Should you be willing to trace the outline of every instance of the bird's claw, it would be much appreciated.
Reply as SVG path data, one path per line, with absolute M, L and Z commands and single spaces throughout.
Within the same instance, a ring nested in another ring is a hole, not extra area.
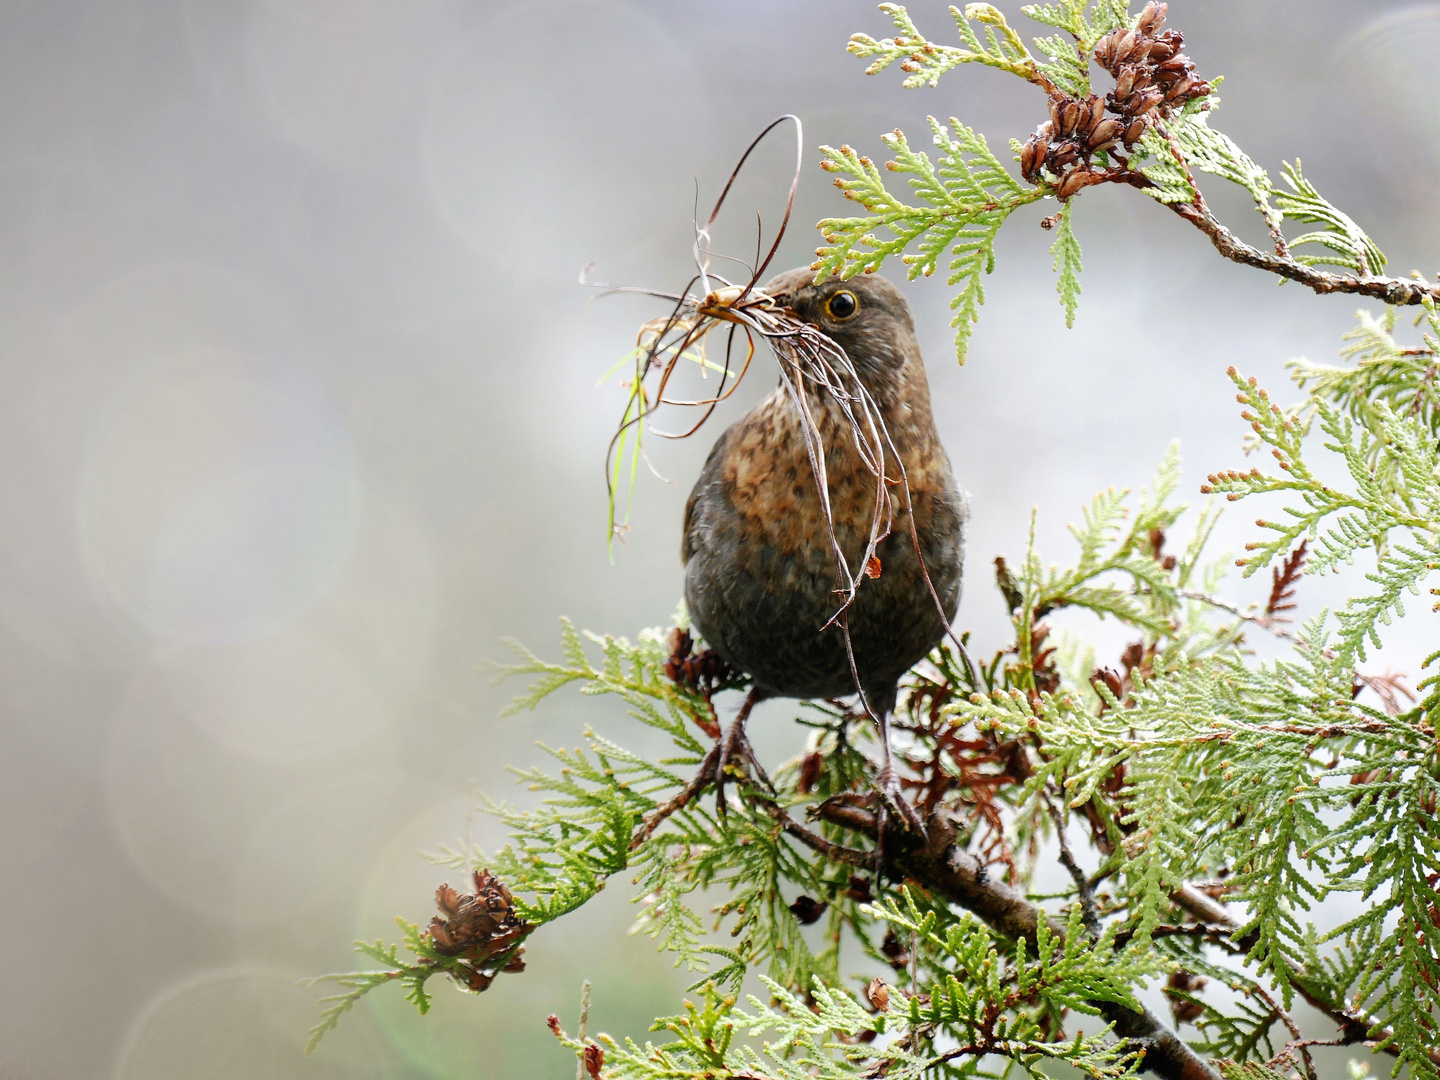
M 727 815 L 728 806 L 726 798 L 726 774 L 739 743 L 744 737 L 743 732 L 738 724 L 733 723 L 727 727 L 717 745 L 718 753 L 713 776 L 713 782 L 716 793 L 716 813 L 723 822 Z
M 760 764 L 746 735 L 743 722 L 733 722 L 725 732 L 719 744 L 713 780 L 716 791 L 717 814 L 723 821 L 726 817 L 728 808 L 725 786 L 732 764 L 736 762 L 744 762 L 752 771 L 757 779 L 773 794 L 775 790 L 765 770 Z
M 895 817 L 902 823 L 901 830 L 924 842 L 928 839 L 925 827 L 914 807 L 904 797 L 899 778 L 893 767 L 887 764 L 876 776 L 876 839 L 875 854 L 877 878 L 883 875 L 888 841 Z
M 912 804 L 903 797 L 903 792 L 899 777 L 893 767 L 884 767 L 876 777 L 876 786 L 882 805 L 892 811 L 898 811 L 900 817 L 905 821 L 907 828 L 923 840 L 926 836 L 925 826 Z
M 760 692 L 753 688 L 736 717 L 704 758 L 695 776 L 683 790 L 670 800 L 652 810 L 632 837 L 631 851 L 642 844 L 673 814 L 683 809 L 704 792 L 706 787 L 714 785 L 717 795 L 717 814 L 724 821 L 727 811 L 725 786 L 728 772 L 733 762 L 745 762 L 752 774 L 771 795 L 775 794 L 774 786 L 755 754 L 745 732 L 745 724 L 752 708 L 761 698 Z
M 718 742 L 706 756 L 695 776 L 684 789 L 671 799 L 657 807 L 645 817 L 631 840 L 630 850 L 634 850 L 646 840 L 671 816 L 685 807 L 702 793 L 716 775 L 716 767 L 721 748 Z

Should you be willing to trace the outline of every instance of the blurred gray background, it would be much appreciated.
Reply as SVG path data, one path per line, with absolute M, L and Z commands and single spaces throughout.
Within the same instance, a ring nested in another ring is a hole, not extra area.
M 543 1026 L 552 1010 L 573 1024 L 580 980 L 595 979 L 595 1025 L 638 1038 L 687 981 L 642 938 L 629 938 L 625 888 L 533 939 L 530 970 L 473 999 L 442 986 L 428 1019 L 385 990 L 350 1015 L 310 1060 L 299 1049 L 318 1008 L 298 978 L 352 966 L 351 938 L 394 938 L 393 915 L 428 920 L 430 891 L 447 876 L 416 854 L 467 834 L 493 848 L 502 837 L 472 806 L 474 789 L 520 799 L 503 767 L 540 762 L 535 740 L 575 746 L 586 723 L 639 747 L 654 745 L 611 703 L 561 694 L 533 715 L 496 719 L 517 685 L 494 686 L 476 666 L 509 634 L 554 654 L 558 616 L 624 635 L 667 621 L 679 594 L 678 518 L 712 437 L 774 383 L 768 356 L 710 428 L 688 443 L 651 446 L 667 484 L 642 474 L 629 542 L 607 558 L 602 462 L 624 391 L 597 383 L 659 306 L 640 298 L 593 299 L 575 281 L 589 259 L 601 279 L 676 290 L 687 279 L 695 189 L 707 207 L 745 142 L 782 111 L 804 118 L 807 168 L 777 270 L 811 260 L 817 217 L 850 212 L 815 165 L 822 141 L 883 155 L 878 135 L 899 125 L 922 143 L 925 114 L 958 115 L 1001 149 L 1044 116 L 1034 91 L 986 69 L 957 70 L 935 90 L 902 91 L 898 71 L 868 80 L 843 45 L 854 30 L 886 37 L 890 23 L 867 2 L 589 3 L 296 0 L 184 4 L 150 0 L 6 0 L 0 11 L 0 913 L 6 932 L 0 1071 L 6 1078 L 558 1077 L 574 1067 Z M 1065 331 L 1037 211 L 1007 226 L 967 366 L 956 365 L 941 278 L 908 286 L 932 373 L 939 425 L 973 506 L 968 585 L 959 620 L 987 655 L 1007 640 L 989 561 L 1021 554 L 1032 505 L 1047 558 L 1070 558 L 1065 524 L 1097 489 L 1146 483 L 1170 439 L 1181 439 L 1189 499 L 1207 472 L 1241 463 L 1242 434 L 1225 365 L 1261 375 L 1281 398 L 1287 357 L 1332 358 L 1357 302 L 1315 296 L 1220 260 L 1197 232 L 1131 190 L 1090 190 L 1075 214 L 1087 262 L 1078 326 Z M 1440 270 L 1440 3 L 1176 1 L 1170 11 L 1203 75 L 1227 75 L 1216 123 L 1271 169 L 1298 155 L 1318 187 L 1370 229 L 1398 272 Z M 734 194 L 720 246 L 751 252 L 754 208 L 772 225 L 794 157 L 784 138 L 766 146 Z M 1421 604 L 1374 663 L 1414 673 L 1435 620 Z M 777 761 L 803 744 L 782 702 L 766 714 L 760 749 Z M 1249 238 L 1264 236 L 1245 200 L 1211 182 L 1214 206 Z M 1238 549 L 1255 528 L 1249 503 L 1223 521 L 1219 546 Z M 915 2 L 912 13 L 937 41 L 954 33 L 943 5 Z M 1342 596 L 1346 582 L 1304 584 L 1302 614 Z M 1265 588 L 1232 578 L 1226 595 L 1247 603 Z M 1126 638 L 1102 625 L 1102 651 Z

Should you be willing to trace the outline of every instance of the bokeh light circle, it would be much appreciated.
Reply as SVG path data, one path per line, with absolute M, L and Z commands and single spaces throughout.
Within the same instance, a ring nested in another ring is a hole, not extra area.
M 152 888 L 212 922 L 236 924 L 277 921 L 303 909 L 341 902 L 341 894 L 363 876 L 372 848 L 387 822 L 400 771 L 390 748 L 368 744 L 324 758 L 308 756 L 293 762 L 239 755 L 218 736 L 214 724 L 190 715 L 195 703 L 190 677 L 166 668 L 193 662 L 183 653 L 170 664 L 158 664 L 137 679 L 114 718 L 105 768 L 105 793 L 111 824 L 130 863 Z
M 320 159 L 350 167 L 411 167 L 412 157 L 395 154 L 395 146 L 413 140 L 425 107 L 424 92 L 434 55 L 453 34 L 451 0 L 413 0 L 399 5 L 378 0 L 261 0 L 253 6 L 245 38 L 247 66 L 254 93 L 285 138 Z
M 616 234 L 607 206 L 646 199 L 645 188 L 689 187 L 690 173 L 680 149 L 692 150 L 695 125 L 704 115 L 706 96 L 683 45 L 637 6 L 606 0 L 586 2 L 517 4 L 489 19 L 480 30 L 457 43 L 450 58 L 434 78 L 422 149 L 427 184 L 441 219 L 487 260 L 514 244 L 523 258 L 506 258 L 509 269 L 532 262 L 537 251 L 552 259 L 578 240 L 598 251 L 633 243 L 635 237 Z M 544 56 L 579 53 L 594 59 L 583 68 L 544 67 Z M 516 44 L 537 39 L 548 42 L 543 54 Z M 575 237 L 571 222 L 586 221 L 585 236 Z M 546 94 L 535 93 L 536 79 L 544 77 Z
M 85 565 L 106 590 L 159 640 L 234 639 L 284 623 L 311 607 L 334 581 L 349 555 L 359 510 L 360 488 L 343 425 L 315 389 L 286 371 L 252 371 L 226 354 L 192 354 L 128 388 L 92 441 L 78 492 L 77 523 Z
M 355 1080 L 396 1075 L 386 1064 L 374 1038 L 358 1023 L 348 1024 L 344 1039 L 332 1038 L 312 1057 L 303 1056 L 307 1030 L 319 1014 L 314 995 L 298 986 L 295 974 L 274 969 L 238 966 L 203 971 L 168 985 L 143 1006 L 127 1032 L 113 1073 L 115 1080 L 288 1080 L 294 1078 L 329 1078 Z
M 371 738 L 387 726 L 387 708 L 366 670 L 325 639 L 287 632 L 229 646 L 199 646 L 174 652 L 158 670 L 179 710 L 229 751 L 251 757 L 279 761 L 297 761 L 328 755 Z
M 1440 171 L 1440 60 L 1440 3 L 1409 4 L 1373 18 L 1343 42 L 1339 52 L 1353 88 L 1368 99 L 1375 115 L 1404 130 L 1411 150 L 1428 161 L 1431 167 Z

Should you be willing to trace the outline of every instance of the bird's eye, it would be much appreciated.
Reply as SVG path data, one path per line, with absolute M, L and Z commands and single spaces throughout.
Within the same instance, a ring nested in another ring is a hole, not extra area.
M 858 300 L 851 291 L 838 291 L 830 296 L 826 304 L 826 311 L 829 316 L 837 320 L 846 320 L 853 316 L 858 309 Z

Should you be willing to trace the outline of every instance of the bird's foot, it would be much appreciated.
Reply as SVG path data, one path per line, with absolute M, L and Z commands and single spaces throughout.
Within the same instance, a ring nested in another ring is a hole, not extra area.
M 875 855 L 877 880 L 883 877 L 886 856 L 892 832 L 897 832 L 923 842 L 927 839 L 926 829 L 915 809 L 904 797 L 899 778 L 892 765 L 886 764 L 876 776 L 876 832 Z
M 722 743 L 718 741 L 703 760 L 695 776 L 686 787 L 671 799 L 657 807 L 645 817 L 631 840 L 630 850 L 634 850 L 650 837 L 668 817 L 681 810 L 701 794 L 716 778 Z
M 716 806 L 718 816 L 723 820 L 727 814 L 726 783 L 733 764 L 744 763 L 751 769 L 752 773 L 771 794 L 775 794 L 775 788 L 756 755 L 745 731 L 744 717 L 738 717 L 729 727 L 718 745 L 719 755 L 714 767 L 713 779 L 716 790 Z
M 717 811 L 722 820 L 726 814 L 725 784 L 732 765 L 739 762 L 747 763 L 754 775 L 772 795 L 776 791 L 766 772 L 759 762 L 745 733 L 745 723 L 753 706 L 760 698 L 759 692 L 752 690 L 734 721 L 707 754 L 690 783 L 671 799 L 657 807 L 647 815 L 633 837 L 630 846 L 632 851 L 650 837 L 666 819 L 687 806 L 713 784 L 717 792 Z

